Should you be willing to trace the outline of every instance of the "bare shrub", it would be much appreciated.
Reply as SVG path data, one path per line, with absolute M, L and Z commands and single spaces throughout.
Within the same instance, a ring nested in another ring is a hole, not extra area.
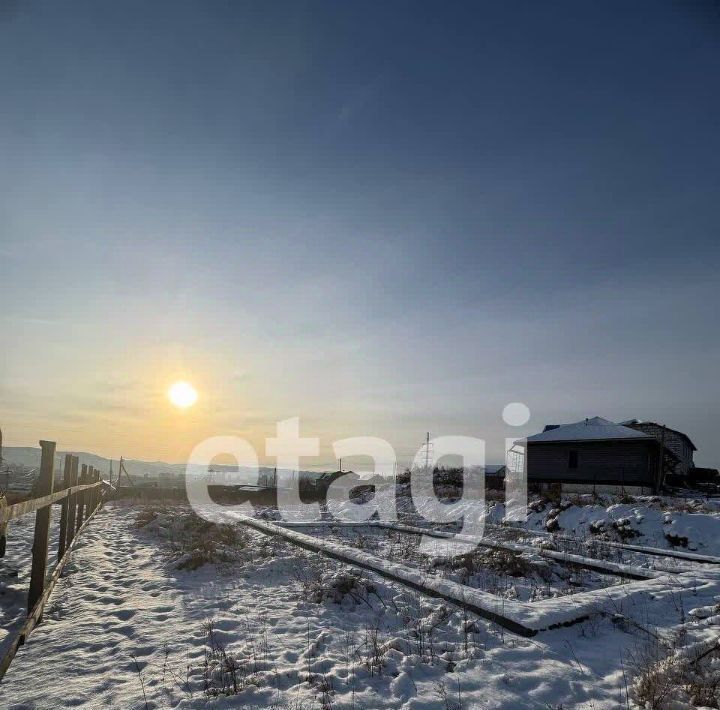
M 139 528 L 143 528 L 156 519 L 158 514 L 162 509 L 152 506 L 147 506 L 140 509 L 135 518 L 135 527 Z
M 459 682 L 457 685 L 457 697 L 453 697 L 447 686 L 445 681 L 438 681 L 434 686 L 435 694 L 439 700 L 440 706 L 446 710 L 461 710 L 463 706 Z
M 306 580 L 304 586 L 304 595 L 307 600 L 313 603 L 321 603 L 325 601 L 330 601 L 340 604 L 349 599 L 356 604 L 363 603 L 369 604 L 368 597 L 375 592 L 375 587 L 363 572 L 350 568 L 343 568 L 339 570 L 322 574 Z
M 248 546 L 248 533 L 237 526 L 213 523 L 203 519 L 190 509 L 147 506 L 140 510 L 136 516 L 135 525 L 165 538 L 169 542 L 170 554 L 177 569 L 194 570 L 205 564 L 226 564 L 239 560 L 238 552 Z
M 228 652 L 219 641 L 216 635 L 213 621 L 207 621 L 204 626 L 207 636 L 207 641 L 204 652 L 203 667 L 203 690 L 208 697 L 215 697 L 221 695 L 235 695 L 247 685 L 247 674 L 243 666 L 238 661 L 234 654 Z
M 332 679 L 323 674 L 314 674 L 307 680 L 314 689 L 317 695 L 317 700 L 320 706 L 321 710 L 331 710 L 333 706 L 334 688 L 333 689 Z
M 627 518 L 621 518 L 610 523 L 615 530 L 620 540 L 625 541 L 640 536 L 640 532 L 633 528 L 632 528 L 630 520 Z
M 716 708 L 720 707 L 720 644 L 716 639 L 677 650 L 675 643 L 665 643 L 655 638 L 648 641 L 642 648 L 631 655 L 631 667 L 633 675 L 632 697 L 639 705 L 654 710 L 663 710 L 673 708 L 679 705 Z
M 482 567 L 511 577 L 526 577 L 531 576 L 533 569 L 533 565 L 519 553 L 508 550 L 499 548 L 473 552 L 466 556 L 464 562 L 466 565 L 470 565 L 474 568 Z

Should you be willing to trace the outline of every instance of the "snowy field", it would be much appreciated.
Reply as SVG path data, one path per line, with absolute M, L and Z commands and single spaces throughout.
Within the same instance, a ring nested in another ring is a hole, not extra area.
M 241 526 L 209 526 L 178 505 L 168 509 L 112 504 L 101 510 L 83 535 L 46 608 L 44 620 L 18 654 L 0 687 L 0 708 L 111 707 L 124 708 L 199 707 L 354 708 L 619 708 L 653 699 L 653 707 L 693 707 L 693 699 L 713 707 L 707 686 L 717 677 L 720 586 L 716 567 L 703 565 L 707 581 L 680 592 L 668 582 L 668 591 L 643 593 L 572 626 L 542 632 L 530 639 L 519 637 L 486 620 L 367 571 L 358 570 Z M 333 539 L 385 558 L 402 557 L 401 561 L 511 599 L 569 595 L 579 589 L 603 592 L 619 580 L 544 560 L 495 558 L 481 550 L 471 566 L 443 566 L 417 553 L 417 537 L 374 528 L 344 529 L 333 525 L 306 530 L 320 539 Z M 668 504 L 649 501 L 615 507 L 596 504 L 533 511 L 527 530 L 506 533 L 527 542 L 574 535 L 673 548 L 666 531 L 681 533 L 676 549 L 717 553 L 720 523 L 714 510 L 668 510 Z M 8 555 L 1 562 L 3 628 L 23 618 L 33 516 L 12 524 L 8 536 Z M 635 564 L 648 556 L 624 550 Z M 559 519 L 555 533 L 548 533 L 548 520 Z
M 323 525 L 302 527 L 302 532 L 327 540 L 335 541 L 392 561 L 411 565 L 429 574 L 461 583 L 475 589 L 487 591 L 507 599 L 530 601 L 574 593 L 583 590 L 600 589 L 624 582 L 621 578 L 592 571 L 574 568 L 530 554 L 515 553 L 500 549 L 479 548 L 471 553 L 453 559 L 443 555 L 436 556 L 419 551 L 420 536 L 401 531 L 368 526 Z

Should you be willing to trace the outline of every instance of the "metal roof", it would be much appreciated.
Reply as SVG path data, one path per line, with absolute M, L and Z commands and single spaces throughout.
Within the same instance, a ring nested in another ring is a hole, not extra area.
M 636 439 L 646 440 L 655 439 L 652 435 L 615 423 L 600 417 L 593 417 L 573 423 L 558 426 L 526 438 L 528 442 L 545 442 L 611 440 L 623 440 Z

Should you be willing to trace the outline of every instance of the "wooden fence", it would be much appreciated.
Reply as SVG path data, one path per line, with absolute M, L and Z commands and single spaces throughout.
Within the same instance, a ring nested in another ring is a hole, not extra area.
M 0 680 L 4 676 L 18 649 L 26 640 L 37 624 L 41 621 L 44 607 L 59 577 L 77 538 L 103 501 L 103 483 L 100 479 L 99 471 L 84 464 L 78 473 L 78 457 L 70 454 L 65 455 L 62 489 L 54 491 L 54 466 L 56 442 L 40 441 L 41 453 L 41 468 L 32 493 L 38 497 L 12 505 L 0 504 L 0 557 L 5 555 L 7 524 L 11 520 L 36 511 L 29 590 L 28 589 L 27 618 L 0 661 Z M 51 507 L 55 503 L 61 503 L 57 562 L 51 574 L 47 574 L 50 533 Z

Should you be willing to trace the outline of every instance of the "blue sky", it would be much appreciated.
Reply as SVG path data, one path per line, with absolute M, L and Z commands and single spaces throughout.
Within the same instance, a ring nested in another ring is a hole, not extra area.
M 324 447 L 342 436 L 385 436 L 407 459 L 426 432 L 485 436 L 492 459 L 499 459 L 503 437 L 517 434 L 499 416 L 507 401 L 525 401 L 534 415 L 524 432 L 588 416 L 653 419 L 687 432 L 699 447 L 698 461 L 718 465 L 717 295 L 720 131 L 720 14 L 710 3 L 604 3 L 36 2 L 0 4 L 0 423 L 10 444 L 56 437 L 61 447 L 180 461 L 203 436 L 236 433 L 257 442 L 273 434 L 276 420 L 300 415 L 304 433 L 321 437 Z M 177 376 L 197 382 L 201 403 L 181 418 L 167 409 L 163 390 Z

